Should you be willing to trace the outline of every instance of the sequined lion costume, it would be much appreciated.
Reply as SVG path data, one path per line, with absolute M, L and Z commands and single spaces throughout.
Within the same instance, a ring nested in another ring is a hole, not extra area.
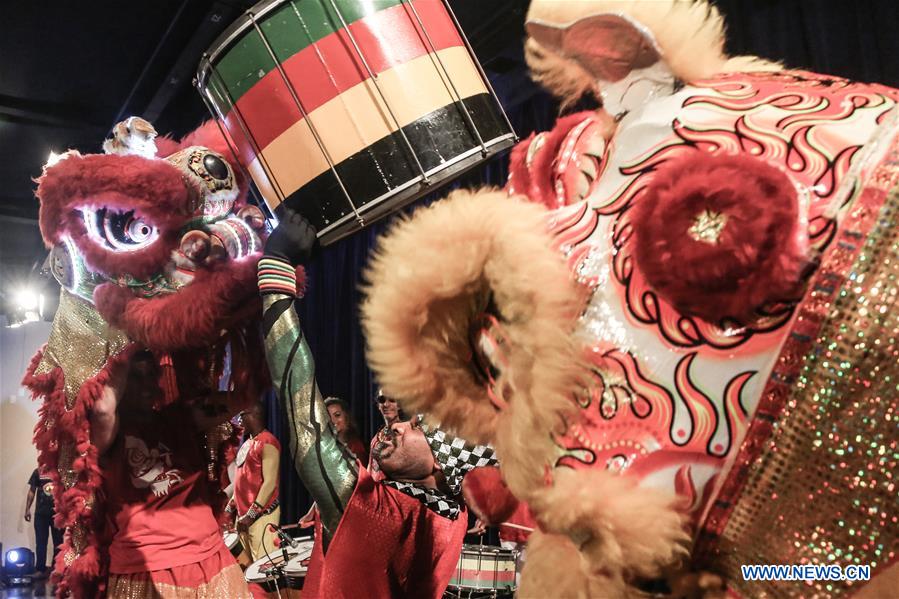
M 223 391 L 238 402 L 254 400 L 268 381 L 258 329 L 260 303 L 255 281 L 265 223 L 262 212 L 246 203 L 247 185 L 231 163 L 227 143 L 213 123 L 205 125 L 180 142 L 158 137 L 150 123 L 134 117 L 117 125 L 102 154 L 82 155 L 72 150 L 46 166 L 38 182 L 41 233 L 50 250 L 49 267 L 63 289 L 49 340 L 33 359 L 23 383 L 43 402 L 35 435 L 40 465 L 53 478 L 57 526 L 66 528 L 65 540 L 54 568 L 60 596 L 93 597 L 103 592 L 106 537 L 97 449 L 91 442 L 90 411 L 105 385 L 123 369 L 134 352 L 150 350 L 159 368 L 160 403 L 185 402 L 214 413 L 220 406 L 205 403 L 212 392 Z M 209 480 L 219 480 L 228 461 L 226 453 L 234 451 L 235 434 L 226 424 L 205 435 Z
M 370 360 L 387 394 L 478 442 L 494 442 L 508 489 L 528 505 L 536 520 L 519 593 L 523 597 L 619 597 L 640 595 L 642 582 L 676 570 L 711 571 L 721 576 L 672 575 L 672 593 L 720 592 L 721 579 L 739 596 L 819 594 L 833 596 L 876 587 L 895 574 L 896 526 L 891 522 L 896 468 L 894 412 L 896 286 L 899 153 L 895 89 L 797 70 L 751 57 L 725 56 L 723 19 L 707 2 L 532 1 L 528 14 L 526 56 L 534 78 L 569 105 L 586 93 L 599 99 L 600 109 L 564 116 L 551 131 L 533 135 L 514 148 L 506 189 L 459 191 L 398 223 L 383 237 L 368 273 L 369 291 L 363 310 Z M 746 582 L 738 566 L 752 563 L 871 565 L 871 581 Z

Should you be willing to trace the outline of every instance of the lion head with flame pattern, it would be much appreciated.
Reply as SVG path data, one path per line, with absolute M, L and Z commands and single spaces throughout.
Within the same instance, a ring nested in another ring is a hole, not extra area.
M 855 530 L 871 525 L 854 496 L 830 491 L 855 485 L 847 459 L 833 457 L 847 471 L 837 479 L 820 454 L 822 429 L 831 440 L 879 443 L 896 408 L 895 394 L 879 384 L 885 368 L 895 372 L 895 358 L 871 349 L 893 344 L 889 327 L 855 296 L 869 288 L 881 315 L 894 312 L 895 287 L 883 282 L 896 257 L 895 245 L 871 259 L 860 248 L 887 244 L 899 176 L 899 90 L 796 70 L 753 57 L 726 57 L 723 21 L 715 6 L 703 1 L 531 1 L 525 54 L 534 79 L 570 106 L 583 94 L 594 95 L 601 108 L 560 117 L 552 130 L 532 135 L 514 149 L 505 190 L 459 191 L 403 220 L 383 237 L 368 274 L 370 289 L 363 311 L 370 361 L 386 393 L 468 438 L 495 444 L 507 487 L 530 508 L 532 528 L 521 596 L 640 597 L 639 583 L 683 562 L 695 540 L 701 565 L 723 573 L 751 597 L 762 591 L 741 581 L 739 563 L 813 563 L 818 555 L 850 551 L 857 541 L 824 525 L 819 512 L 804 509 L 815 485 L 828 500 L 830 513 L 852 514 Z M 896 542 L 876 531 L 866 539 L 865 559 L 881 562 L 875 548 Z M 869 485 L 866 499 L 889 514 L 890 489 Z M 691 583 L 717 593 L 722 579 L 692 575 Z M 827 409 L 826 397 L 838 397 L 860 402 Z M 791 474 L 801 472 L 804 483 L 791 485 Z M 875 227 L 881 207 L 890 216 Z M 823 335 L 830 321 L 839 333 Z

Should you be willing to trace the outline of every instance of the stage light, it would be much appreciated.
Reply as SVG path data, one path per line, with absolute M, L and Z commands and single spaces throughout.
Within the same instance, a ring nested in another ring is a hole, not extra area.
M 27 288 L 23 288 L 18 291 L 15 296 L 15 302 L 18 308 L 26 312 L 31 311 L 38 311 L 40 300 L 40 296 L 32 290 Z
M 22 547 L 18 547 L 10 549 L 6 553 L 2 571 L 3 577 L 7 584 L 30 584 L 34 573 L 34 554 L 30 549 Z
M 11 328 L 15 328 L 31 322 L 36 322 L 42 320 L 44 305 L 44 296 L 28 287 L 22 287 L 14 294 L 11 309 L 7 314 L 7 327 Z

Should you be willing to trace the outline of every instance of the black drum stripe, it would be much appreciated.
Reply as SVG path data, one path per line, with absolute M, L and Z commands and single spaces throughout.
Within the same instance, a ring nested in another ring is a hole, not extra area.
M 367 224 L 435 189 L 484 160 L 481 151 L 476 152 L 469 158 L 431 176 L 428 185 L 415 184 L 375 206 L 370 202 L 417 178 L 420 174 L 401 135 L 394 132 L 337 164 L 335 168 L 354 203 Z M 443 107 L 402 128 L 425 171 L 436 168 L 480 146 L 458 102 Z M 320 231 L 353 213 L 333 173 L 329 169 L 288 196 L 284 203 L 305 216 Z M 513 139 L 490 145 L 490 141 L 511 134 L 494 98 L 486 93 L 465 98 L 464 103 L 483 140 L 489 145 L 489 154 L 494 154 L 512 145 Z M 348 233 L 344 231 L 323 236 L 322 241 L 328 243 Z M 349 226 L 353 231 L 359 227 Z

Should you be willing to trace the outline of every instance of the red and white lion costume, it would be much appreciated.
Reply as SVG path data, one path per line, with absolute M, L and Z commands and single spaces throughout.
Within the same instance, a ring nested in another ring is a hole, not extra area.
M 738 593 L 805 592 L 805 582 L 778 587 L 741 580 L 739 563 L 872 563 L 874 584 L 895 558 L 896 526 L 889 523 L 896 463 L 889 439 L 896 396 L 882 376 L 896 376 L 893 336 L 895 246 L 889 242 L 898 179 L 897 90 L 782 67 L 753 57 L 726 57 L 721 15 L 705 2 L 532 1 L 528 16 L 527 58 L 535 79 L 568 103 L 589 92 L 601 100 L 601 109 L 560 118 L 553 129 L 524 140 L 514 151 L 506 190 L 458 191 L 398 224 L 382 240 L 369 272 L 369 294 L 363 310 L 370 360 L 386 393 L 470 438 L 494 443 L 508 488 L 533 511 L 540 529 L 530 537 L 521 596 L 618 597 L 637 593 L 639 579 L 657 577 L 692 554 L 695 566 L 723 573 Z M 821 594 L 856 590 L 859 583 L 817 581 Z

